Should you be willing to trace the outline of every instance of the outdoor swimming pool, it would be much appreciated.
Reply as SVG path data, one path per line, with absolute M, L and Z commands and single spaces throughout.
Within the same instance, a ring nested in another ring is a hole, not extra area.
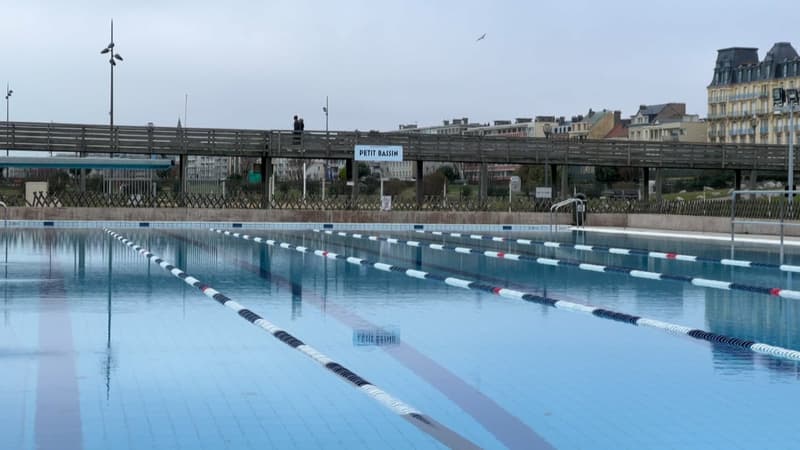
M 3 234 L 2 321 L 0 328 L 0 449 L 36 449 L 440 448 L 462 442 L 484 448 L 791 448 L 796 446 L 796 404 L 800 397 L 798 362 L 757 352 L 759 343 L 800 350 L 800 300 L 793 298 L 800 284 L 792 265 L 800 263 L 800 250 L 788 246 L 782 268 L 777 247 L 737 244 L 734 259 L 768 263 L 760 267 L 742 267 L 731 259 L 730 245 L 720 242 L 587 233 L 482 233 L 486 238 L 422 232 L 296 231 L 229 230 L 247 234 L 248 239 L 207 230 L 113 229 L 120 239 L 102 230 L 8 229 Z M 708 342 L 650 326 L 634 326 L 612 311 L 737 338 L 739 346 Z M 300 340 L 300 345 L 274 329 L 268 333 L 210 297 L 217 291 Z M 124 237 L 199 280 L 196 285 L 178 271 L 167 272 L 121 241 Z M 604 311 L 583 311 L 572 304 L 603 306 Z M 352 372 L 331 371 L 331 361 Z M 369 386 L 382 390 L 395 401 L 374 393 Z M 378 269 L 358 259 L 386 264 Z M 352 260 L 332 259 L 334 252 Z M 253 237 L 274 240 L 269 246 Z

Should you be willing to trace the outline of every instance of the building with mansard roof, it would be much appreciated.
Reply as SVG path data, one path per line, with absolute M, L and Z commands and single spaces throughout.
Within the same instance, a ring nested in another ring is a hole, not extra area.
M 763 60 L 759 59 L 757 48 L 735 47 L 718 50 L 717 58 L 711 82 L 707 88 L 708 96 L 708 141 L 714 143 L 741 143 L 784 144 L 788 143 L 789 126 L 788 114 L 775 114 L 771 98 L 771 90 L 776 87 L 791 88 L 800 88 L 800 57 L 789 42 L 777 42 L 766 54 Z

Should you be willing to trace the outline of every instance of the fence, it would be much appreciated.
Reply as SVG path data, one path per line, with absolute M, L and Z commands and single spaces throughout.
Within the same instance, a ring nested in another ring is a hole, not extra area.
M 36 193 L 30 204 L 20 195 L 0 195 L 0 199 L 10 207 L 60 208 L 73 207 L 106 208 L 110 207 L 133 208 L 258 209 L 266 208 L 260 194 L 241 191 L 233 195 L 161 192 L 156 195 L 111 194 L 98 192 L 65 192 Z M 730 200 L 640 201 L 601 199 L 589 199 L 586 206 L 587 215 L 596 214 L 650 214 L 725 217 L 731 217 L 731 204 Z M 486 199 L 452 199 L 439 196 L 425 196 L 421 204 L 411 200 L 393 200 L 391 210 L 406 211 L 449 211 L 548 212 L 553 203 L 549 200 L 532 200 L 522 197 L 515 198 L 509 203 L 508 197 L 490 197 Z M 380 210 L 381 202 L 379 196 L 361 196 L 354 200 L 349 196 L 330 196 L 325 199 L 309 196 L 304 200 L 300 197 L 275 195 L 268 206 L 273 209 L 300 210 Z M 749 218 L 800 220 L 800 204 L 790 205 L 784 198 L 753 198 L 736 200 L 736 217 Z

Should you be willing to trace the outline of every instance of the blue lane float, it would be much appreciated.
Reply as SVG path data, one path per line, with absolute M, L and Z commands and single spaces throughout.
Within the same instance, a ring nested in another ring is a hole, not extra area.
M 384 391 L 354 372 L 341 365 L 288 332 L 280 328 L 218 291 L 214 289 L 165 260 L 110 229 L 103 228 L 105 232 L 134 250 L 190 286 L 195 287 L 208 297 L 227 307 L 252 324 L 268 332 L 274 337 L 288 346 L 297 350 L 360 390 L 382 405 L 450 448 L 479 449 L 479 447 L 459 434 Z
M 746 268 L 761 268 L 800 273 L 800 265 L 777 264 L 735 259 L 719 258 L 711 258 L 682 254 L 675 252 L 661 252 L 642 249 L 634 249 L 610 247 L 592 245 L 572 244 L 550 241 L 539 241 L 527 239 L 519 239 L 475 234 L 419 230 L 413 230 L 420 234 L 429 234 L 437 236 L 445 236 L 506 243 L 515 243 L 523 245 L 557 248 L 568 248 L 580 251 L 625 255 L 644 256 L 649 258 L 691 262 L 709 263 Z
M 588 304 L 581 304 L 492 285 L 485 283 L 437 274 L 335 253 L 325 250 L 320 250 L 258 237 L 213 228 L 209 231 L 266 245 L 318 256 L 333 260 L 339 260 L 356 265 L 370 267 L 386 272 L 401 273 L 411 278 L 438 281 L 451 286 L 471 290 L 480 291 L 499 296 L 552 307 L 558 309 L 582 313 L 609 320 L 638 326 L 658 329 L 669 333 L 689 336 L 695 339 L 746 349 L 758 353 L 794 361 L 800 361 L 800 351 L 718 334 L 685 326 L 615 311 Z
M 322 230 L 314 229 L 313 232 L 352 238 L 386 242 L 390 244 L 399 244 L 414 247 L 421 247 L 464 254 L 474 254 L 499 259 L 530 262 L 542 265 L 575 267 L 581 270 L 604 273 L 616 273 L 625 274 L 635 278 L 639 278 L 660 281 L 666 280 L 684 282 L 700 287 L 724 290 L 737 290 L 795 300 L 800 300 L 800 291 L 770 287 L 757 286 L 681 275 L 671 275 L 658 272 L 644 271 L 629 267 L 600 265 L 571 260 L 545 258 L 498 251 L 490 251 L 440 244 L 427 243 L 419 241 L 366 235 L 355 233 L 335 232 L 328 230 Z

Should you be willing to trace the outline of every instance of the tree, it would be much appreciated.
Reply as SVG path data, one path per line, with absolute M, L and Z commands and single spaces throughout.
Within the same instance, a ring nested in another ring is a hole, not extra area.
M 515 175 L 520 177 L 522 184 L 523 190 L 530 190 L 536 187 L 544 184 L 544 167 L 537 165 L 522 165 L 515 171 Z
M 442 173 L 438 171 L 423 177 L 423 191 L 424 195 L 442 195 L 444 190 L 444 186 L 447 181 L 447 179 Z
M 371 171 L 369 167 L 366 163 L 362 162 L 360 162 L 359 161 L 357 171 L 358 169 L 358 178 L 360 179 L 369 175 L 370 175 Z
M 455 170 L 451 165 L 445 165 L 438 168 L 436 172 L 440 173 L 451 183 L 457 180 L 458 176 L 457 172 Z
M 59 192 L 66 190 L 70 183 L 70 175 L 65 171 L 58 170 L 50 173 L 47 178 L 48 185 L 48 189 L 50 193 Z

